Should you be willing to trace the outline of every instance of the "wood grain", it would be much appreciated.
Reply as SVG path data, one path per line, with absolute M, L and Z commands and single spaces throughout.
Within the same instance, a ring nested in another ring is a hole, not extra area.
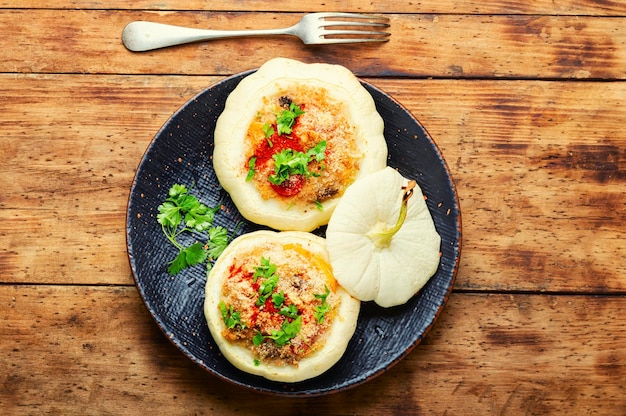
M 197 92 L 181 78 L 173 84 L 159 78 L 6 75 L 2 76 L 3 98 L 0 102 L 0 110 L 11 123 L 3 124 L 0 151 L 7 161 L 0 169 L 3 180 L 9 186 L 0 197 L 0 235 L 3 239 L 0 255 L 0 274 L 3 281 L 111 284 L 131 284 L 125 241 L 125 217 L 129 193 L 135 170 L 150 140 L 170 115 Z M 197 90 L 216 80 L 199 78 L 196 82 Z M 156 95 L 146 94 L 151 89 Z
M 281 13 L 193 12 L 141 12 L 86 10 L 54 10 L 0 10 L 0 24 L 14 40 L 7 45 L 6 58 L 0 62 L 0 72 L 40 73 L 141 74 L 153 73 L 197 75 L 227 75 L 258 67 L 269 58 L 279 55 L 291 57 L 307 62 L 318 61 L 345 64 L 359 76 L 475 78 L 608 79 L 625 79 L 626 72 L 626 17 L 582 18 L 576 16 L 468 15 L 421 15 L 391 14 L 391 40 L 384 44 L 363 44 L 350 47 L 350 63 L 345 62 L 346 45 L 305 48 L 296 38 L 257 39 L 246 42 L 222 40 L 171 48 L 145 53 L 132 53 L 121 45 L 121 33 L 126 24 L 133 20 L 150 20 L 193 27 L 237 28 L 264 28 L 286 26 L 296 23 L 300 16 Z
M 92 0 L 0 0 L 0 25 L 3 37 L 0 52 L 0 322 L 0 413 L 12 415 L 154 414 L 253 415 L 270 408 L 274 415 L 399 415 L 464 414 L 472 415 L 575 414 L 613 415 L 626 413 L 625 371 L 626 257 L 626 132 L 626 2 L 609 0 L 459 1 L 443 0 L 410 1 L 314 0 L 308 2 L 169 0 Z M 340 63 L 393 96 L 421 121 L 442 151 L 457 186 L 463 218 L 462 255 L 455 288 L 444 311 L 423 343 L 384 375 L 351 390 L 325 397 L 297 399 L 262 395 L 238 388 L 202 371 L 178 351 L 158 329 L 135 288 L 126 253 L 125 220 L 128 195 L 138 163 L 157 131 L 181 105 L 205 88 L 229 75 L 257 67 L 277 54 L 307 62 Z M 130 53 L 121 43 L 121 31 L 129 21 L 143 19 L 196 27 L 232 28 L 275 27 L 295 23 L 304 11 L 333 10 L 385 13 L 392 19 L 392 38 L 387 44 L 306 48 L 296 39 L 285 38 L 206 42 L 146 53 Z
M 463 252 L 456 288 L 479 290 L 616 292 L 626 291 L 626 276 L 623 215 L 626 204 L 624 185 L 626 178 L 626 133 L 613 121 L 626 119 L 626 83 L 613 83 L 518 81 L 399 80 L 367 79 L 400 101 L 425 125 L 444 154 L 458 189 L 463 216 Z M 0 234 L 6 243 L 0 249 L 0 269 L 3 281 L 37 283 L 132 284 L 125 248 L 125 225 L 126 205 L 135 170 L 145 150 L 162 124 L 186 101 L 221 77 L 160 77 L 41 75 L 1 75 L 5 100 L 0 102 L 0 111 L 14 123 L 4 126 L 0 150 L 7 157 L 0 173 L 8 175 L 0 201 Z
M 409 0 L 379 1 L 341 0 L 318 0 L 281 2 L 279 6 L 274 0 L 221 1 L 208 4 L 203 0 L 167 0 L 156 2 L 152 0 L 135 0 L 131 2 L 123 0 L 92 0 L 88 2 L 80 0 L 48 0 L 45 4 L 45 8 L 62 9 L 94 9 L 179 10 L 230 11 L 254 11 L 271 12 L 276 11 L 289 12 L 338 11 L 380 13 L 414 13 L 463 14 L 533 14 L 542 15 L 623 16 L 626 11 L 626 6 L 622 1 L 604 0 L 568 0 L 556 2 L 549 0 L 522 1 L 504 0 L 486 2 L 477 0 L 460 2 L 452 0 L 428 0 L 416 2 Z M 43 4 L 38 0 L 0 0 L 0 7 L 20 9 L 41 9 Z
M 405 415 L 457 413 L 458 408 L 469 415 L 530 414 L 612 414 L 617 409 L 626 410 L 626 396 L 622 378 L 626 339 L 620 318 L 626 313 L 626 300 L 622 297 L 604 297 L 572 296 L 455 294 L 429 336 L 406 358 L 388 372 L 365 384 L 339 394 L 311 399 L 291 399 L 258 394 L 231 385 L 199 369 L 174 348 L 151 320 L 133 287 L 4 286 L 0 294 L 0 350 L 3 370 L 0 374 L 0 406 L 9 413 L 32 414 L 70 414 L 161 414 L 256 415 L 260 409 L 271 408 L 274 415 L 313 414 Z

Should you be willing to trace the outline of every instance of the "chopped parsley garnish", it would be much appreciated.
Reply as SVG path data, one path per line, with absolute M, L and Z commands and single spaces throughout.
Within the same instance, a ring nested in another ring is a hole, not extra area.
M 277 133 L 281 135 L 291 134 L 293 127 L 298 116 L 299 116 L 305 113 L 298 105 L 293 102 L 291 102 L 288 109 L 284 110 L 276 115 Z
M 274 185 L 279 186 L 289 179 L 291 175 L 302 175 L 307 179 L 312 176 L 320 176 L 320 174 L 309 170 L 308 165 L 314 161 L 320 163 L 320 169 L 325 169 L 324 163 L 326 148 L 326 141 L 320 141 L 313 147 L 305 152 L 301 152 L 290 148 L 285 148 L 273 154 L 274 164 L 274 174 L 269 175 L 268 180 Z M 273 143 L 270 139 L 276 134 L 280 136 L 289 135 L 293 132 L 293 128 L 298 117 L 305 113 L 301 107 L 286 97 L 281 97 L 280 101 L 283 110 L 276 113 L 276 124 L 265 123 L 262 127 L 265 138 L 269 147 L 273 147 Z M 255 155 L 248 160 L 248 169 L 246 181 L 250 180 L 254 177 L 257 159 Z
M 219 210 L 220 206 L 211 208 L 200 202 L 195 196 L 191 195 L 185 185 L 175 184 L 170 187 L 166 200 L 158 208 L 157 220 L 167 238 L 179 251 L 175 259 L 169 262 L 167 270 L 171 275 L 175 275 L 187 268 L 204 262 L 208 259 L 215 260 L 222 252 L 229 243 L 231 238 L 225 228 L 219 226 L 213 227 L 214 216 Z M 184 233 L 207 232 L 207 243 L 196 242 L 186 247 L 178 241 L 178 237 Z M 206 268 L 210 269 L 210 262 Z
M 280 152 L 273 155 L 274 163 L 274 169 L 275 173 L 269 176 L 268 179 L 273 185 L 279 185 L 288 180 L 291 175 L 302 175 L 308 178 L 312 176 L 319 176 L 319 173 L 311 172 L 308 168 L 309 163 L 315 160 L 319 162 L 323 161 L 325 157 L 326 145 L 326 141 L 321 141 L 305 153 L 293 150 L 294 149 L 284 149 Z
M 231 304 L 229 308 L 223 301 L 218 304 L 223 320 L 225 324 L 228 329 L 232 329 L 237 328 L 244 329 L 248 326 L 241 320 L 241 316 L 240 312 L 234 310 Z
M 264 338 L 263 334 L 260 332 L 256 332 L 254 336 L 253 337 L 253 344 L 256 346 L 258 346 L 263 342 Z
M 278 282 L 278 275 L 275 275 L 270 278 L 263 280 L 259 287 L 259 297 L 258 297 L 255 305 L 260 306 L 264 305 L 267 300 L 271 297 L 274 290 Z
M 272 146 L 271 140 L 270 142 L 269 139 L 270 138 L 274 135 L 275 131 L 273 127 L 268 123 L 266 123 L 263 125 L 263 129 L 265 136 L 265 138 L 268 140 L 268 144 L 271 148 Z
M 327 302 L 327 298 L 330 293 L 329 287 L 325 286 L 325 294 L 314 294 L 314 297 L 321 300 L 321 304 L 315 307 L 314 315 L 318 321 L 318 323 L 322 323 L 326 315 L 331 309 L 330 305 Z
M 269 259 L 262 257 L 260 266 L 256 267 L 253 276 L 253 280 L 255 284 L 260 277 L 260 282 L 258 291 L 259 295 L 256 301 L 256 306 L 262 306 L 272 296 L 278 282 L 279 277 L 276 273 L 276 264 L 271 263 Z
M 324 161 L 325 157 L 326 145 L 326 141 L 320 141 L 312 148 L 307 151 L 307 155 L 309 156 L 311 161 L 315 160 L 318 162 Z
M 288 304 L 290 305 L 284 305 L 280 308 L 279 313 L 280 314 L 288 317 L 294 319 L 298 316 L 298 310 L 297 306 L 293 304 Z
M 259 284 L 256 306 L 263 307 L 267 301 L 271 299 L 274 307 L 278 312 L 278 314 L 285 317 L 280 330 L 275 330 L 270 333 L 265 335 L 258 330 L 253 337 L 253 345 L 258 346 L 266 339 L 271 339 L 280 347 L 285 345 L 300 332 L 302 320 L 302 318 L 298 313 L 298 309 L 296 305 L 286 303 L 287 300 L 283 291 L 277 292 L 276 289 L 279 278 L 276 265 L 267 258 L 261 257 L 260 265 L 256 267 L 253 276 L 253 282 Z
M 266 339 L 271 339 L 280 347 L 287 345 L 291 339 L 298 335 L 300 331 L 302 322 L 302 316 L 298 316 L 294 320 L 290 322 L 286 319 L 283 323 L 280 330 L 275 330 L 269 335 L 264 335 L 260 332 L 256 333 L 253 338 L 253 345 L 258 346 Z
M 277 309 L 279 314 L 287 317 L 295 319 L 298 315 L 298 309 L 296 305 L 294 304 L 285 305 L 285 296 L 283 291 L 279 292 L 281 293 L 276 293 L 272 294 L 272 300 L 276 309 Z
M 256 282 L 259 277 L 264 278 L 270 277 L 276 273 L 276 265 L 272 263 L 269 258 L 261 257 L 261 265 L 256 267 L 253 276 L 253 282 L 257 283 Z
M 247 175 L 245 180 L 247 181 L 251 180 L 254 176 L 255 172 L 256 162 L 257 158 L 254 156 L 252 157 L 251 157 L 248 163 L 248 170 Z
M 286 319 L 282 325 L 281 330 L 272 331 L 272 334 L 268 338 L 272 339 L 277 345 L 281 346 L 285 345 L 300 332 L 302 320 L 302 316 L 298 316 L 298 317 L 289 323 Z
M 285 298 L 283 290 L 279 293 L 276 292 L 272 294 L 272 301 L 274 304 L 275 308 L 282 308 L 280 307 L 284 304 Z

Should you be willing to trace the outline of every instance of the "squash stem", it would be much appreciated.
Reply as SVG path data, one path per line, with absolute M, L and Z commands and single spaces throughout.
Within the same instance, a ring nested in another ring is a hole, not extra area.
M 414 189 L 416 185 L 416 181 L 412 180 L 408 182 L 407 186 L 402 188 L 404 192 L 402 199 L 399 216 L 394 226 L 388 228 L 384 225 L 379 224 L 377 231 L 373 231 L 367 234 L 378 248 L 388 247 L 393 237 L 401 228 L 406 218 L 408 207 L 408 201 L 414 193 Z

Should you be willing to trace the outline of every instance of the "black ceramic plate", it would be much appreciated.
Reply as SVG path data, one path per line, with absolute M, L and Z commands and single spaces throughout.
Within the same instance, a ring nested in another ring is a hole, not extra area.
M 423 289 L 405 305 L 388 309 L 381 308 L 372 303 L 363 303 L 356 331 L 343 358 L 325 374 L 310 380 L 293 384 L 274 382 L 242 372 L 230 364 L 220 353 L 209 332 L 203 313 L 204 291 L 206 272 L 203 266 L 192 267 L 173 277 L 166 271 L 167 263 L 177 255 L 177 250 L 166 240 L 156 219 L 157 208 L 164 200 L 171 185 L 178 182 L 193 187 L 193 194 L 208 206 L 224 205 L 213 223 L 234 230 L 239 222 L 244 222 L 236 233 L 241 234 L 262 228 L 243 219 L 226 192 L 222 190 L 212 168 L 213 134 L 215 123 L 223 109 L 227 96 L 248 72 L 227 78 L 203 91 L 177 111 L 156 135 L 141 161 L 131 190 L 127 218 L 127 240 L 130 262 L 138 290 L 156 323 L 175 346 L 201 367 L 223 379 L 261 392 L 299 396 L 322 395 L 356 386 L 384 372 L 414 349 L 429 331 L 447 300 L 455 279 L 461 248 L 461 220 L 458 202 L 453 183 L 441 153 L 426 131 L 410 113 L 392 98 L 368 83 L 362 83 L 373 97 L 378 110 L 385 122 L 385 135 L 389 150 L 388 164 L 398 169 L 403 176 L 417 180 L 427 198 L 427 203 L 442 239 L 442 256 L 438 270 Z M 324 229 L 315 232 L 323 236 Z

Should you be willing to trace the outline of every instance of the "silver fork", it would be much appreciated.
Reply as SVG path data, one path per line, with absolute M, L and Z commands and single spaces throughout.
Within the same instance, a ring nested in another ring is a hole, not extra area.
M 390 26 L 388 17 L 363 14 L 347 13 L 330 13 L 311 13 L 306 15 L 296 24 L 290 27 L 278 29 L 246 30 L 216 30 L 196 29 L 143 21 L 130 22 L 124 29 L 122 35 L 122 40 L 127 49 L 134 51 L 146 51 L 170 46 L 215 39 L 248 36 L 260 36 L 291 35 L 299 38 L 307 45 L 370 42 L 383 42 L 389 39 L 390 33 L 382 31 Z

